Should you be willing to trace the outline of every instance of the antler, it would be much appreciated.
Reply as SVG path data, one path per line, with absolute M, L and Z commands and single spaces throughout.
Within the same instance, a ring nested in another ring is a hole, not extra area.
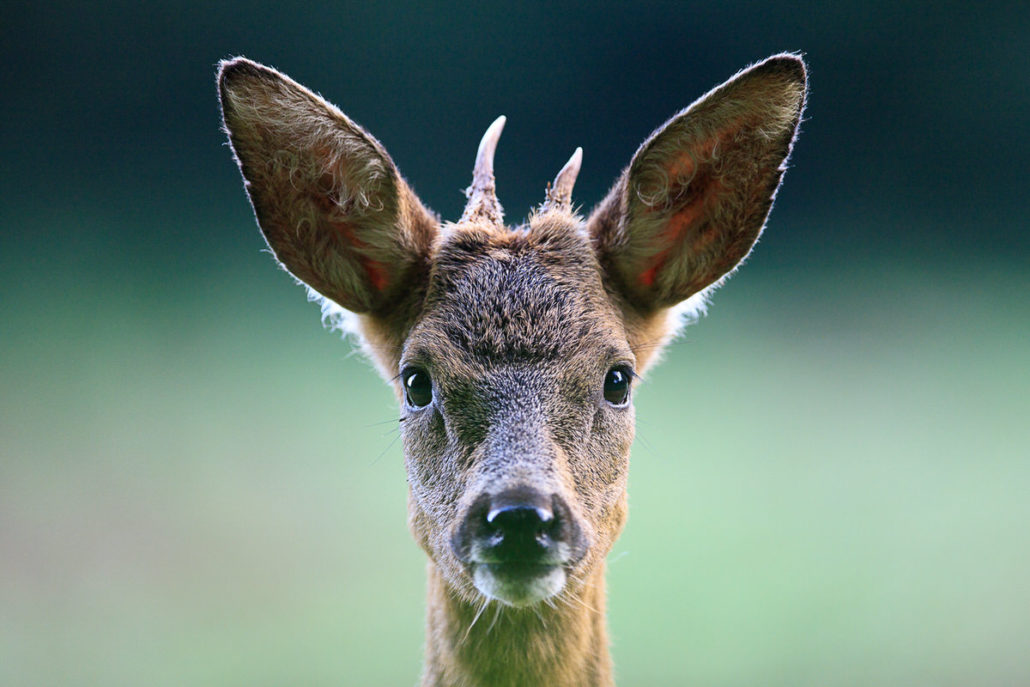
M 568 210 L 571 206 L 572 191 L 581 167 L 583 150 L 578 146 L 570 159 L 558 173 L 553 183 L 547 188 L 545 200 L 541 207 L 541 211 L 561 208 Z
M 494 156 L 498 141 L 506 121 L 506 117 L 502 115 L 491 124 L 483 136 L 477 152 L 472 184 L 466 191 L 468 202 L 460 219 L 462 222 L 478 219 L 485 220 L 495 224 L 503 224 L 503 210 L 497 198 L 493 166 Z

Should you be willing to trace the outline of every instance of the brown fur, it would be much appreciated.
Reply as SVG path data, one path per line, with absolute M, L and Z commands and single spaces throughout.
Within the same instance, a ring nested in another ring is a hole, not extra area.
M 225 124 L 265 238 L 284 268 L 328 299 L 358 314 L 358 333 L 401 401 L 411 532 L 429 557 L 425 685 L 611 685 L 612 679 L 605 627 L 604 560 L 626 519 L 626 483 L 634 423 L 632 404 L 609 403 L 602 393 L 610 369 L 645 370 L 677 326 L 674 306 L 719 284 L 746 256 L 763 228 L 796 133 L 806 91 L 804 64 L 794 55 L 779 55 L 742 72 L 670 120 L 645 142 L 605 200 L 585 221 L 569 210 L 572 176 L 560 176 L 560 193 L 519 227 L 502 226 L 499 216 L 470 207 L 459 224 L 443 224 L 418 201 L 378 142 L 332 106 L 278 72 L 241 58 L 223 63 L 219 78 Z M 452 540 L 477 498 L 526 486 L 564 500 L 579 537 L 562 552 L 560 590 L 524 606 L 489 596 Z M 400 370 L 420 369 L 432 379 L 433 400 L 422 408 L 406 404 Z M 495 206 L 492 174 L 469 202 Z

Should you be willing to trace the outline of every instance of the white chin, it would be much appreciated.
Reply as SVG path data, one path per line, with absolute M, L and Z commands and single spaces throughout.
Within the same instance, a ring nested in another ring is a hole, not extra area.
M 476 564 L 473 573 L 473 580 L 476 588 L 489 599 L 498 600 L 507 605 L 515 607 L 524 607 L 540 602 L 557 594 L 564 587 L 567 577 L 563 567 L 555 565 L 535 566 L 529 571 L 521 570 L 517 572 L 511 571 L 509 566 L 494 564 Z

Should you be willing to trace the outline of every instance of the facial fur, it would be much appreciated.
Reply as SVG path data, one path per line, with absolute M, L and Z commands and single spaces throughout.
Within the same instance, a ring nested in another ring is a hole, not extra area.
M 532 217 L 527 228 L 500 231 L 474 226 L 446 228 L 435 256 L 424 312 L 406 340 L 400 368 L 419 366 L 433 379 L 433 402 L 425 408 L 404 410 L 402 433 L 409 477 L 411 524 L 414 535 L 453 586 L 470 600 L 476 597 L 470 567 L 457 560 L 451 545 L 454 529 L 478 495 L 530 484 L 546 492 L 564 493 L 589 550 L 565 562 L 572 580 L 580 579 L 607 554 L 625 519 L 625 487 L 633 425 L 632 404 L 617 408 L 603 399 L 604 376 L 613 366 L 637 364 L 627 334 L 601 282 L 596 256 L 572 214 L 552 212 Z
M 626 520 L 626 484 L 634 421 L 631 387 L 677 330 L 683 311 L 696 312 L 749 254 L 765 225 L 797 134 L 807 91 L 807 73 L 800 56 L 781 53 L 745 69 L 669 119 L 645 140 L 603 201 L 584 219 L 572 212 L 572 190 L 583 159 L 578 148 L 547 190 L 546 200 L 521 226 L 507 227 L 496 192 L 492 158 L 505 120 L 499 117 L 486 131 L 477 153 L 468 203 L 458 223 L 444 223 L 418 199 L 378 140 L 326 100 L 271 68 L 240 58 L 223 62 L 218 74 L 224 125 L 262 233 L 280 264 L 323 301 L 323 315 L 348 325 L 398 395 L 409 489 L 409 528 L 429 558 L 425 685 L 612 685 L 604 618 L 604 561 Z M 490 602 L 496 602 L 498 634 L 472 628 Z

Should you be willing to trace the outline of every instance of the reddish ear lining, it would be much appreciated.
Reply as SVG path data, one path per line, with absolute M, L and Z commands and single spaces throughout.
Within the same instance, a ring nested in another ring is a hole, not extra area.
M 384 291 L 388 285 L 387 267 L 382 263 L 371 258 L 364 254 L 369 245 L 355 235 L 353 225 L 345 222 L 329 222 L 336 231 L 336 237 L 344 244 L 343 251 L 351 255 L 365 271 L 368 283 L 376 290 L 380 292 Z
M 389 282 L 386 265 L 367 256 L 367 252 L 370 246 L 356 235 L 352 224 L 347 222 L 329 220 L 329 224 L 335 231 L 334 237 L 341 243 L 341 252 L 348 254 L 359 264 L 366 274 L 368 284 L 380 293 L 385 290 Z M 316 195 L 315 200 L 322 210 L 327 217 L 335 202 L 332 193 Z M 324 177 L 321 182 L 326 183 Z
M 699 220 L 703 223 L 705 214 L 725 189 L 723 184 L 709 175 L 704 175 L 700 179 L 696 177 L 690 181 L 690 186 L 701 186 L 692 199 L 669 217 L 665 225 L 656 238 L 655 243 L 663 247 L 650 260 L 650 265 L 639 274 L 638 279 L 641 285 L 648 287 L 653 286 L 657 275 L 674 251 L 683 250 L 682 242 L 687 236 L 691 229 L 695 229 L 689 248 L 692 253 L 702 253 L 717 237 L 716 227 L 698 225 Z M 660 208 L 648 208 L 648 214 L 656 212 Z M 686 164 L 694 164 L 687 158 Z
M 376 290 L 381 292 L 385 290 L 388 284 L 388 279 L 385 267 L 382 263 L 366 258 L 361 260 L 362 267 L 364 268 L 369 278 L 369 281 Z
M 669 215 L 665 226 L 654 239 L 655 245 L 662 247 L 649 259 L 650 265 L 638 274 L 638 282 L 645 287 L 653 287 L 658 274 L 674 251 L 683 250 L 682 242 L 692 229 L 696 229 L 688 250 L 695 254 L 705 251 L 719 236 L 716 227 L 697 226 L 699 221 L 703 222 L 707 210 L 716 202 L 725 189 L 724 184 L 713 175 L 708 164 L 712 159 L 718 148 L 734 138 L 744 125 L 739 119 L 718 134 L 673 157 L 663 167 L 666 178 L 670 180 L 667 196 L 675 208 L 676 199 L 686 195 L 691 196 L 688 201 Z M 668 205 L 647 206 L 644 211 L 648 215 L 669 211 Z M 678 183 L 679 179 L 687 179 L 686 183 Z

